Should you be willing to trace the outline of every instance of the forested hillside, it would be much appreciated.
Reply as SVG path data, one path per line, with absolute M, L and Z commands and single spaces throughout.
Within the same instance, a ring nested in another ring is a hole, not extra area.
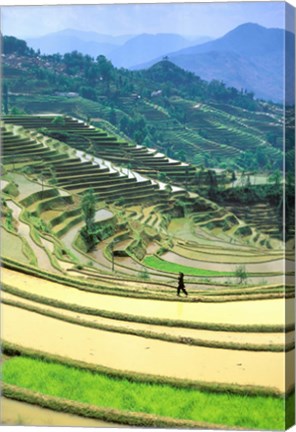
M 148 70 L 136 71 L 115 68 L 110 61 L 101 55 L 94 59 L 76 52 L 43 56 L 28 47 L 26 43 L 15 38 L 4 36 L 3 41 L 3 107 L 5 112 L 18 113 L 65 112 L 87 120 L 104 119 L 137 143 L 156 148 L 171 157 L 192 162 L 199 165 L 227 168 L 260 169 L 282 169 L 282 110 L 280 106 L 256 100 L 252 93 L 226 86 L 223 82 L 215 81 L 207 82 L 192 73 L 184 71 L 165 58 Z

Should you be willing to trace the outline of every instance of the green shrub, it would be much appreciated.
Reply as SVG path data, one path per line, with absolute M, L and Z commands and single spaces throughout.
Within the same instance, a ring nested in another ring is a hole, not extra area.
M 157 251 L 157 255 L 160 256 L 161 256 L 167 252 L 168 252 L 168 249 L 167 248 L 162 246 L 163 247 L 160 247 Z
M 54 125 L 60 126 L 64 126 L 65 124 L 65 118 L 62 116 L 55 116 L 53 120 L 50 122 Z
M 243 226 L 239 227 L 235 232 L 234 235 L 243 237 L 250 236 L 252 233 L 252 229 L 248 226 Z
M 50 229 L 46 223 L 41 219 L 37 217 L 31 215 L 29 219 L 32 224 L 33 224 L 36 229 L 44 233 L 50 233 Z
M 235 272 L 235 276 L 237 277 L 239 285 L 240 284 L 246 283 L 248 277 L 247 274 L 246 270 L 245 265 L 240 265 L 236 267 Z
M 150 276 L 147 269 L 145 268 L 143 268 L 139 273 L 139 277 L 142 279 L 146 280 L 150 279 Z
M 80 232 L 87 246 L 88 251 L 92 250 L 98 242 L 98 238 L 97 234 L 94 219 L 95 221 L 96 202 L 96 198 L 93 189 L 88 189 L 84 194 L 82 198 L 81 205 L 81 209 L 84 217 L 85 225 Z
M 13 221 L 12 210 L 8 208 L 7 208 L 6 212 L 5 223 L 5 227 L 10 231 L 15 231 L 15 229 L 13 225 Z
M 103 224 L 101 225 L 96 225 L 96 231 L 95 231 L 97 236 L 100 240 L 104 240 L 109 237 L 113 235 L 115 231 L 115 227 L 111 224 L 103 225 Z
M 8 185 L 3 188 L 3 192 L 14 197 L 17 197 L 19 194 L 18 185 L 14 182 L 13 181 L 8 184 Z

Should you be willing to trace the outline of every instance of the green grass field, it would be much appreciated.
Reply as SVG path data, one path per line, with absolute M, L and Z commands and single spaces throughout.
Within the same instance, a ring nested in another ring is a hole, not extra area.
M 204 392 L 191 389 L 182 389 L 167 385 L 131 382 L 126 379 L 115 379 L 102 374 L 94 373 L 56 363 L 51 363 L 25 357 L 14 357 L 4 363 L 2 373 L 4 382 L 48 395 L 108 408 L 113 408 L 124 411 L 145 413 L 186 420 L 200 421 L 238 427 L 279 430 L 284 428 L 284 406 L 285 400 L 279 397 L 266 397 Z M 287 402 L 292 406 L 294 397 L 290 396 Z

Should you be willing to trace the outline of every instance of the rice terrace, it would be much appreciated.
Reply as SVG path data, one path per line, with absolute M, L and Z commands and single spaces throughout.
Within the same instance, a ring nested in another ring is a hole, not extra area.
M 1 36 L 3 44 L 3 67 L 1 199 L 2 312 L 2 424 L 27 425 L 125 426 L 212 429 L 284 429 L 294 424 L 294 231 L 294 106 L 286 105 L 284 126 L 282 104 L 224 84 L 221 80 L 206 80 L 178 66 L 166 56 L 152 65 L 134 70 L 115 66 L 103 54 L 95 58 L 75 51 L 64 54 L 42 54 L 14 36 Z M 177 295 L 179 273 L 183 273 L 187 294 Z M 287 169 L 285 203 L 283 199 L 282 162 L 284 157 Z M 48 419 L 39 424 L 39 416 Z M 283 153 L 283 137 L 287 145 Z M 255 30 L 250 23 L 247 31 Z

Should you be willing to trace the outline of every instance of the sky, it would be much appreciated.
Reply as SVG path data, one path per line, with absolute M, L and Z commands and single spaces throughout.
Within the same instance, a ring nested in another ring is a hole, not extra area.
M 124 4 L 69 5 L 47 6 L 1 6 L 1 30 L 4 35 L 10 35 L 20 38 L 32 38 L 70 28 L 79 30 L 92 31 L 102 34 L 116 35 L 150 33 L 175 33 L 187 36 L 209 36 L 213 38 L 219 37 L 241 24 L 248 22 L 258 23 L 268 28 L 284 28 L 284 2 L 242 2 L 192 3 Z

